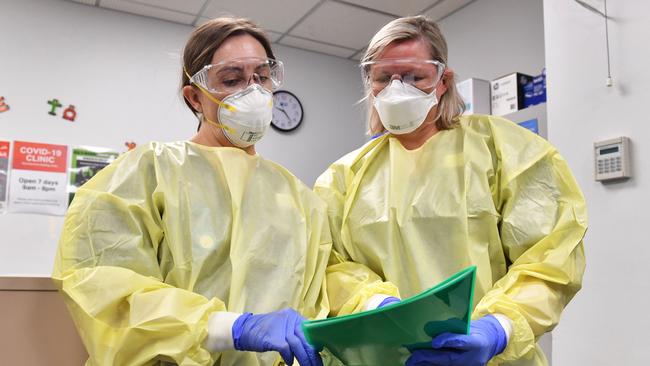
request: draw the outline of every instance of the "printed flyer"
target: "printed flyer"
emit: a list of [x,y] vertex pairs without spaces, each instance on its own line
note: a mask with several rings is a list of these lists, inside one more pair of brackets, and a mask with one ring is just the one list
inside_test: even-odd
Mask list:
[[9,153],[10,149],[10,141],[0,141],[0,214],[6,211],[7,186],[8,182]]
[[69,202],[71,202],[78,188],[80,187],[101,170],[115,160],[119,155],[118,153],[109,149],[92,147],[77,147],[72,149],[72,158],[70,170],[70,176],[68,188]]
[[16,213],[33,213],[53,215],[64,215],[67,207],[67,194],[66,190],[67,170],[67,146],[19,141],[14,141],[12,163],[12,169],[9,187],[9,212]]

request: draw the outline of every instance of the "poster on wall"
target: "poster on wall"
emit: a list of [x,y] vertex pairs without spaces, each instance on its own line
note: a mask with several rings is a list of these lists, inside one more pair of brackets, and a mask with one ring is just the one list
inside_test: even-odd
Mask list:
[[92,147],[75,147],[72,151],[72,156],[70,170],[68,190],[70,204],[78,188],[82,186],[102,169],[114,161],[120,154],[109,149]]
[[4,213],[6,210],[7,185],[8,183],[8,173],[9,161],[10,141],[0,141],[0,213]]
[[24,213],[34,213],[54,215],[63,215],[67,207],[66,179],[67,175],[67,146],[18,141],[14,141],[12,163],[12,172],[9,187],[9,212]]

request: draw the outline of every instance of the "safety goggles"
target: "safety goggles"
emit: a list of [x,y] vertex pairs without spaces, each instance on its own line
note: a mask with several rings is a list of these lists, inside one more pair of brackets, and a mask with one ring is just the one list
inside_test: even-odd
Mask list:
[[445,67],[444,63],[434,60],[406,59],[383,59],[385,60],[369,61],[360,64],[364,80],[373,91],[379,91],[384,89],[394,79],[398,79],[405,83],[411,84],[421,90],[425,90],[430,89],[436,86],[442,77]]
[[227,94],[232,94],[244,89],[252,82],[258,84],[268,90],[273,91],[277,89],[282,85],[284,73],[283,62],[268,58],[238,58],[207,65],[190,77],[190,81],[198,85],[212,93]]

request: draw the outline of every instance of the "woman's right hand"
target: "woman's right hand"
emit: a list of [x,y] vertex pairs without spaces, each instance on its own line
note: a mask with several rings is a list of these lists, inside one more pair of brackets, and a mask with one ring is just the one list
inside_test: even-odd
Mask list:
[[282,310],[265,314],[256,314],[246,313],[239,317],[233,325],[232,332],[235,349],[242,351],[250,351],[259,352],[278,351],[287,365],[293,365],[294,356],[302,366],[323,366],[320,355],[306,340],[302,331],[301,325],[304,319],[299,313],[289,307]]

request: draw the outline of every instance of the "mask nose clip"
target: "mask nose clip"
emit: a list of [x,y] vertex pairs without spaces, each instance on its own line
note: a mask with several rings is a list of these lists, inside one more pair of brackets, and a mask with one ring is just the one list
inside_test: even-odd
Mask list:
[[398,83],[404,84],[402,79],[400,75],[398,74],[394,74],[393,76],[392,74],[390,81],[381,91],[383,91],[394,85],[395,82],[400,82]]

